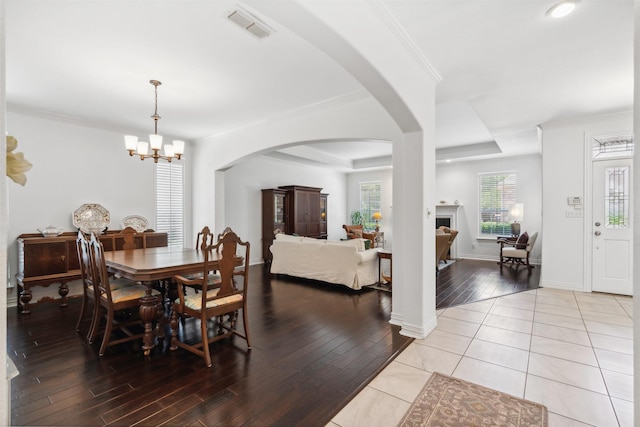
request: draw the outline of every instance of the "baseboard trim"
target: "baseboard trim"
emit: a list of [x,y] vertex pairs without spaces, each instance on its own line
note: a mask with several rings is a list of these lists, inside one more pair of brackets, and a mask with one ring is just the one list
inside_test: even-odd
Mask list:
[[405,336],[417,339],[423,339],[427,337],[437,326],[437,317],[435,316],[425,325],[415,325],[404,323],[401,325],[402,327],[399,333],[404,336]]
[[562,290],[578,292],[591,292],[584,289],[584,284],[576,284],[557,282],[546,281],[540,280],[539,286],[543,288],[555,289]]

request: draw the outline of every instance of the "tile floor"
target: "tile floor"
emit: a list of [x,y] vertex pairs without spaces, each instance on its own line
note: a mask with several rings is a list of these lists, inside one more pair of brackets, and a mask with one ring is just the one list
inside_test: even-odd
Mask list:
[[438,311],[438,326],[426,339],[416,340],[392,362],[327,425],[332,427],[371,426],[389,427],[397,425],[423,387],[432,372],[437,371],[546,405],[549,412],[549,426],[633,426],[633,412],[632,301],[631,297],[561,291],[540,288],[498,298],[445,309]]

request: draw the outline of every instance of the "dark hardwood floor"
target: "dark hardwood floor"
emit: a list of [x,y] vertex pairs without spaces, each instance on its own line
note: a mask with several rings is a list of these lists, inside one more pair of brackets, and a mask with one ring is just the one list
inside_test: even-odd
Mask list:
[[472,302],[537,288],[539,287],[541,266],[537,265],[529,272],[526,267],[505,265],[501,268],[495,261],[489,261],[465,259],[461,259],[440,270],[436,283],[436,308],[443,308]]
[[[399,328],[390,325],[391,294],[370,289],[357,292],[344,287],[285,278],[267,278],[261,265],[251,268],[248,308],[253,349],[248,352],[245,340],[236,338],[215,343],[211,346],[213,366],[206,369],[202,358],[181,349],[173,352],[160,347],[145,361],[138,344],[111,346],[103,357],[98,356],[99,342],[89,346],[85,338],[86,326],[81,335],[74,331],[81,301],[74,297],[66,309],[61,309],[53,302],[35,306],[31,315],[17,315],[15,308],[8,311],[8,351],[21,373],[12,382],[12,422],[16,425],[105,425],[238,426],[242,425],[323,426],[372,378],[412,340],[397,333]],[[199,326],[191,319],[186,322],[186,334],[193,336],[199,335]]]
[[[356,292],[343,287],[283,277],[269,278],[261,266],[252,266],[249,296],[249,315],[253,349],[247,352],[244,339],[225,340],[212,344],[213,367],[205,368],[202,358],[180,349],[172,353],[160,344],[147,360],[142,356],[139,344],[123,344],[109,348],[103,357],[98,356],[99,342],[89,346],[85,338],[87,324],[80,335],[74,331],[80,307],[79,298],[71,299],[69,307],[61,309],[54,302],[35,306],[31,315],[19,315],[14,308],[8,312],[8,351],[21,373],[12,382],[12,421],[14,425],[81,426],[107,425],[128,426],[215,426],[267,425],[284,426],[324,426],[362,388],[411,341],[388,323],[391,310],[391,294],[371,289]],[[516,273],[487,261],[461,260],[442,270],[437,281],[437,306],[460,304],[538,286],[539,266],[529,277],[525,268]],[[184,325],[187,336],[196,337],[200,328],[192,319]]]

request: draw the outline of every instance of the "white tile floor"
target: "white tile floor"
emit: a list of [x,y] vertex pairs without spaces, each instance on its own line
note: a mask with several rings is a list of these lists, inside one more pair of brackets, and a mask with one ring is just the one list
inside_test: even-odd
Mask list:
[[549,412],[549,426],[633,426],[633,412],[632,301],[630,297],[541,289],[534,290],[438,311],[438,326],[427,338],[414,341],[331,421],[328,426],[376,426],[385,427],[397,425],[432,373],[437,371],[546,405]]

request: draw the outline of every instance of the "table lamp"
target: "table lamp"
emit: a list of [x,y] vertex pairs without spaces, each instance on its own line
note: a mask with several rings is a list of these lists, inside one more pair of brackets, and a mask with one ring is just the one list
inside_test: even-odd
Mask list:
[[372,216],[376,223],[375,230],[377,232],[379,232],[380,228],[379,227],[379,220],[383,219],[380,212],[374,212]]
[[516,203],[510,212],[510,216],[513,221],[511,225],[511,232],[512,236],[519,236],[520,232],[520,226],[519,221],[523,221],[523,203]]

